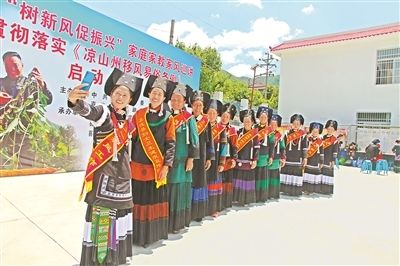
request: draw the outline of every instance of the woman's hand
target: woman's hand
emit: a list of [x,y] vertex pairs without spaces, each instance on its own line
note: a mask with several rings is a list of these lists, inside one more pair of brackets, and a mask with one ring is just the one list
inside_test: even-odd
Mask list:
[[167,165],[166,167],[165,164],[161,169],[160,174],[159,172],[158,180],[162,180],[166,178],[167,178],[168,173],[169,169]]
[[211,160],[206,160],[205,165],[205,170],[207,171],[211,166]]
[[80,100],[82,100],[86,99],[89,95],[89,92],[87,91],[81,90],[81,88],[86,86],[89,84],[79,84],[71,90],[71,91],[68,95],[68,101],[70,101],[74,106],[80,98]]
[[193,168],[193,158],[188,158],[186,162],[186,172],[191,171]]

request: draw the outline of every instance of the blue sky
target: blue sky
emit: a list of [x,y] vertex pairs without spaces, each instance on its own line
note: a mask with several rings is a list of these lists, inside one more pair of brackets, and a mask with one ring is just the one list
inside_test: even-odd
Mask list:
[[250,0],[224,1],[220,0],[170,1],[95,1],[77,1],[97,11],[147,33],[163,41],[168,42],[169,34],[170,20],[175,18],[175,37],[188,44],[197,43],[202,46],[213,46],[221,53],[224,69],[237,76],[252,76],[251,66],[255,64],[265,51],[267,47],[276,45],[286,40],[297,39],[387,24],[400,21],[399,1],[272,1]]

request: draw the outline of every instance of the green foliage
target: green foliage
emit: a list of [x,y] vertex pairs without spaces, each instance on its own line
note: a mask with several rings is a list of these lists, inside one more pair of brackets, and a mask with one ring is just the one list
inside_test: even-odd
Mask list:
[[70,170],[74,168],[75,159],[71,155],[71,148],[76,148],[76,142],[74,136],[74,130],[72,126],[61,127],[50,122],[45,116],[45,107],[47,103],[46,97],[42,92],[37,90],[32,83],[27,82],[21,87],[19,95],[23,95],[24,90],[28,90],[30,94],[25,100],[17,97],[14,101],[10,101],[5,108],[5,112],[2,118],[2,125],[0,128],[0,161],[1,163],[0,168],[9,169],[18,169],[21,165],[20,157],[22,154],[22,143],[30,148],[34,155],[34,159],[33,167],[48,167],[48,166]]
[[214,92],[214,82],[216,74],[221,70],[222,62],[220,56],[217,50],[214,48],[209,47],[205,48],[201,48],[199,45],[195,44],[191,46],[187,46],[182,42],[176,42],[176,47],[181,49],[188,53],[193,55],[201,59],[200,87],[202,91],[210,92],[210,93]]
[[[222,63],[221,58],[217,50],[214,48],[209,47],[203,48],[196,44],[191,46],[187,46],[182,42],[177,41],[176,47],[181,49],[188,53],[198,57],[201,61],[200,90],[208,92],[212,95],[216,91],[222,91],[224,95],[224,102],[239,101],[242,99],[247,99],[251,102],[251,89],[249,89],[247,83],[240,79],[221,69]],[[257,90],[254,90],[253,101],[253,107],[257,106],[263,103],[267,103],[271,107],[276,109],[278,104],[278,87],[268,85],[268,98],[265,98],[261,92]]]

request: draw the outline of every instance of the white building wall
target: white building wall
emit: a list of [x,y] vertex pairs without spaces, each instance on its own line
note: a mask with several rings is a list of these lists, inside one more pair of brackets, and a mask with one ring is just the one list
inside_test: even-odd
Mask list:
[[396,33],[354,40],[290,49],[276,52],[281,58],[281,75],[279,95],[279,106],[278,111],[284,122],[288,122],[292,114],[297,113],[303,114],[306,126],[313,121],[319,121],[323,123],[329,119],[336,119],[342,125],[356,124],[356,112],[392,112],[391,126],[400,126],[399,108],[400,88],[399,84],[381,85],[375,85],[376,71],[376,60],[377,50],[399,47],[400,39],[400,34]]

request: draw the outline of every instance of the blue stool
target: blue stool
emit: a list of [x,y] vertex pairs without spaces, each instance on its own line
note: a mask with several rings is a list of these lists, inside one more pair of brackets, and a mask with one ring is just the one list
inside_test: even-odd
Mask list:
[[356,163],[356,167],[359,168],[361,168],[363,160],[360,158],[358,158]]
[[369,160],[365,160],[362,162],[361,169],[360,171],[364,173],[371,174],[372,172],[372,162]]
[[382,160],[378,160],[376,164],[376,173],[379,175],[382,171],[384,175],[388,175],[389,167],[387,160],[381,159]]
[[339,169],[339,161],[337,157],[335,160],[335,162],[336,168]]

